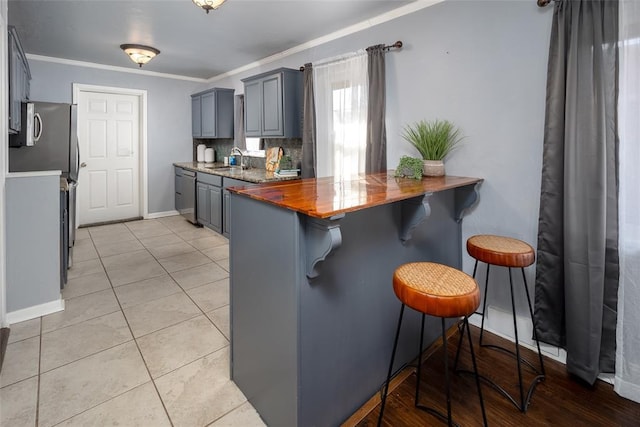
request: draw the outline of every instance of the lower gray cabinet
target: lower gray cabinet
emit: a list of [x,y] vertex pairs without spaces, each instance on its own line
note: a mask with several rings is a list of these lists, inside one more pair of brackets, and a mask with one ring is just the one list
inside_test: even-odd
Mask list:
[[228,187],[234,187],[251,185],[251,183],[235,179],[205,173],[197,172],[197,190],[197,221],[198,223],[226,236],[229,237],[230,225],[231,220],[229,203],[230,197]]
[[175,180],[174,184],[175,192],[175,208],[180,214],[184,208],[183,198],[182,193],[182,187],[183,169],[178,166],[174,167],[175,173]]
[[230,194],[228,190],[229,187],[246,186],[252,184],[244,181],[224,177],[223,180],[222,191],[223,189],[223,230],[222,234],[228,238],[230,231],[230,224],[232,219],[230,213]]
[[197,220],[199,224],[205,225],[210,223],[210,210],[209,195],[208,193],[209,185],[198,182],[197,185]]
[[223,191],[223,202],[224,212],[223,219],[224,217],[223,224],[223,235],[228,238],[229,237],[230,223],[231,216],[230,213],[230,204],[229,206],[230,198],[230,192],[225,188]]
[[199,172],[197,175],[197,222],[219,233],[222,233],[222,205],[223,201],[222,196],[222,188],[221,190],[222,181],[221,177]]

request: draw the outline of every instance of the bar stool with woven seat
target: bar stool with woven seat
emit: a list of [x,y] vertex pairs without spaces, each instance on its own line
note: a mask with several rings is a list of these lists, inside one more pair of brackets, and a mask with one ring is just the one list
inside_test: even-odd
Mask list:
[[[463,321],[466,326],[472,361],[481,408],[484,425],[487,425],[486,417],[474,351],[468,324],[468,316],[474,313],[479,306],[479,300],[480,294],[478,286],[473,278],[461,271],[441,264],[426,262],[418,262],[401,265],[394,273],[393,282],[394,292],[402,303],[386,382],[384,388],[378,422],[378,426],[381,425],[396,351],[404,313],[405,306],[408,306],[422,314],[415,398],[415,406],[447,421],[452,426],[451,401],[447,356],[447,340],[445,328],[445,319],[464,317]],[[447,416],[436,410],[419,404],[419,394],[425,315],[441,317],[442,338],[444,357],[447,406]]]
[[[493,235],[474,235],[467,240],[467,252],[476,260],[472,277],[476,277],[478,262],[483,262],[487,264],[480,336],[479,342],[481,346],[498,350],[505,352],[515,357],[517,361],[518,381],[520,396],[520,402],[516,401],[508,392],[498,385],[484,377],[482,378],[508,399],[522,412],[526,412],[537,384],[545,379],[544,365],[536,330],[531,301],[528,291],[524,268],[533,264],[535,260],[535,253],[533,248],[528,244],[518,239]],[[489,285],[489,270],[491,265],[508,267],[515,340],[515,352],[497,345],[483,344],[483,337],[485,316]],[[522,272],[524,291],[526,295],[531,319],[533,326],[533,337],[537,346],[540,369],[535,368],[532,363],[521,357],[520,352],[512,275],[511,268],[520,268]],[[529,387],[526,396],[524,392],[521,363],[528,366],[536,375]]]

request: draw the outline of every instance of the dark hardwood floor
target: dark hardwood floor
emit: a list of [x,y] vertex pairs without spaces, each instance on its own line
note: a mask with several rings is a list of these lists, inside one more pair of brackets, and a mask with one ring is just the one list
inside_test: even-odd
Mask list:
[[[518,411],[514,405],[483,381],[482,388],[489,426],[640,426],[640,405],[619,396],[613,391],[613,386],[598,380],[592,388],[567,374],[565,366],[558,362],[545,358],[546,380],[538,384],[534,392],[528,411],[524,414]],[[414,399],[416,376],[414,371],[388,397],[382,425],[391,426],[447,425],[433,416],[414,407]],[[480,373],[498,383],[515,397],[519,396],[517,386],[517,371],[514,358],[501,352],[478,346],[479,329],[472,326],[472,336]],[[453,419],[461,426],[475,426],[482,425],[480,406],[473,376],[452,374],[451,379]],[[446,414],[442,350],[440,346],[423,364],[420,398],[422,404],[434,407]],[[373,410],[356,425],[361,427],[376,426],[380,407],[378,403]],[[460,357],[460,368],[471,369],[471,360],[466,339]],[[514,347],[509,341],[485,332],[484,343]],[[448,351],[452,367],[459,336],[456,332],[448,340]],[[525,381],[525,392],[535,375],[528,369],[523,369]],[[537,361],[537,354],[523,348],[523,355],[531,362]]]

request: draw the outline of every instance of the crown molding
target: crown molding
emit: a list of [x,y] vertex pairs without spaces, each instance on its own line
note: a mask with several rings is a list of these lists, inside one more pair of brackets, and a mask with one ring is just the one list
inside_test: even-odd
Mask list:
[[311,48],[321,45],[378,25],[440,3],[446,0],[418,0],[416,1],[384,13],[377,16],[312,40],[289,49],[254,62],[245,65],[230,71],[214,76],[206,80],[207,83],[212,83],[223,79],[276,61]]
[[136,68],[129,68],[74,60],[31,54],[25,54],[29,60],[39,61],[82,67],[134,74],[138,75],[171,79],[188,81],[200,83],[206,83],[207,79],[164,73],[138,69]]
[[446,0],[418,0],[361,22],[301,44],[289,49],[207,79],[136,69],[60,58],[31,54],[26,54],[27,58],[31,60],[83,67],[155,77],[188,81],[200,83],[212,83],[237,74],[274,62],[303,51],[341,38],[412,13],[445,1]]

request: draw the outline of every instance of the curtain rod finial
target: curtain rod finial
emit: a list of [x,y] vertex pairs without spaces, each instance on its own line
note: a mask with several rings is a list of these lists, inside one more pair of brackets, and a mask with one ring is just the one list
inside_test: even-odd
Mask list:
[[552,0],[537,0],[537,5],[540,7],[544,7],[551,3]]

